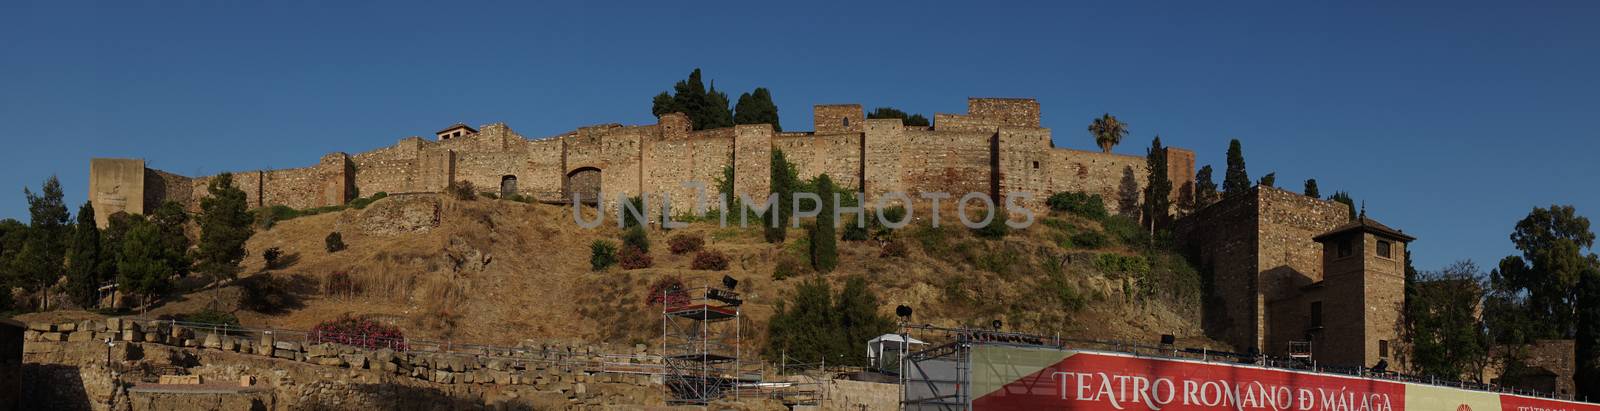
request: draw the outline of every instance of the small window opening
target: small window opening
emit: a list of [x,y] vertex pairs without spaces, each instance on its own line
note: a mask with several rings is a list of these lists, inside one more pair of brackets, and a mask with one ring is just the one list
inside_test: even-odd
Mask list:
[[1377,242],[1377,252],[1378,256],[1386,258],[1391,258],[1391,243],[1388,241],[1381,241],[1381,240]]
[[1032,164],[1032,168],[1037,169],[1039,168],[1039,162],[1037,161],[1033,161]]
[[1379,340],[1379,358],[1388,358],[1389,354],[1389,340]]
[[1348,239],[1340,241],[1338,248],[1338,257],[1346,257],[1350,256],[1353,252],[1352,242]]
[[844,117],[843,119],[842,117],[842,126],[845,127],[849,127],[850,125],[850,120],[848,117]]

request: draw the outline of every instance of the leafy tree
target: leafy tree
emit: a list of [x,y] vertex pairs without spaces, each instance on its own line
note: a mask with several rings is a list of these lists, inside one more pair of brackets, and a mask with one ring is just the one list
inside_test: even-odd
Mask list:
[[902,120],[903,125],[908,126],[917,126],[926,127],[931,125],[931,122],[925,117],[920,114],[909,114],[901,110],[889,107],[879,107],[866,114],[867,119],[884,119],[897,118]]
[[830,177],[826,174],[820,174],[816,180],[816,188],[819,195],[823,197],[821,204],[821,210],[810,233],[810,243],[813,268],[820,273],[831,272],[838,264],[836,226],[834,216],[833,196],[837,191]]
[[1320,193],[1316,179],[1312,178],[1305,181],[1304,186],[1303,194],[1308,197],[1317,198],[1321,198]]
[[1195,193],[1196,203],[1200,208],[1215,202],[1218,197],[1218,187],[1213,178],[1213,168],[1209,165],[1205,165],[1196,173],[1195,186]]
[[1415,302],[1408,304],[1405,317],[1408,325],[1413,363],[1419,372],[1443,378],[1458,379],[1465,377],[1481,382],[1481,373],[1489,360],[1489,336],[1477,313],[1485,292],[1480,282],[1481,270],[1471,260],[1462,260],[1438,272],[1428,273],[1421,278],[1416,286]]
[[232,173],[223,173],[212,179],[208,186],[208,197],[202,199],[199,221],[201,232],[198,253],[199,270],[217,283],[235,278],[240,270],[239,265],[246,254],[245,243],[253,234],[252,216],[246,209],[246,194],[234,185]]
[[20,271],[16,265],[16,257],[21,253],[22,249],[27,242],[28,226],[17,220],[8,218],[0,221],[0,310],[11,308],[10,293],[11,286],[22,280],[16,276]]
[[67,252],[67,260],[68,292],[73,302],[81,307],[89,308],[96,304],[98,297],[98,288],[100,283],[108,279],[106,257],[102,249],[101,235],[94,220],[95,213],[91,202],[85,202],[78,212],[77,220]]
[[1144,224],[1153,235],[1158,226],[1167,224],[1170,218],[1171,202],[1170,194],[1173,189],[1173,184],[1168,175],[1168,163],[1166,150],[1162,145],[1160,138],[1156,135],[1147,153],[1147,182],[1144,194]]
[[1275,172],[1264,175],[1261,179],[1258,180],[1257,184],[1261,186],[1268,187],[1275,187]]
[[748,93],[744,93],[740,95],[735,106],[733,118],[735,124],[771,124],[775,131],[782,131],[779,119],[778,108],[772,100],[770,90],[759,87]]
[[701,79],[701,69],[695,68],[687,79],[678,82],[674,87],[672,93],[663,92],[654,97],[652,112],[656,117],[673,112],[683,112],[690,118],[693,129],[698,130],[730,127],[735,123],[732,113],[728,108],[728,99],[725,93],[718,92],[713,84],[708,91]]
[[39,309],[48,309],[49,287],[61,278],[66,249],[66,238],[69,231],[69,212],[63,200],[63,193],[57,178],[53,175],[44,182],[38,195],[24,187],[25,196],[29,205],[30,221],[28,240],[13,263],[16,270],[22,274],[22,283],[28,290],[44,293]]
[[1578,398],[1600,398],[1600,264],[1591,254],[1590,267],[1580,280],[1577,295],[1577,328],[1575,338],[1575,370],[1574,377]]
[[1227,165],[1223,184],[1224,192],[1228,195],[1236,195],[1244,193],[1250,190],[1251,186],[1242,152],[1241,144],[1238,139],[1231,139],[1227,154]]
[[828,283],[819,277],[798,284],[791,298],[779,301],[768,325],[769,337],[765,353],[773,362],[785,355],[790,362],[815,363],[823,361],[845,365],[864,366],[867,360],[859,351],[859,347],[870,338],[893,330],[893,320],[878,313],[879,299],[866,286],[865,280],[859,277],[851,277],[837,296],[832,294]]
[[158,227],[142,220],[137,220],[129,228],[123,241],[117,265],[117,275],[119,288],[124,291],[141,297],[142,306],[148,307],[153,298],[164,293],[168,286],[169,277],[173,274],[172,262],[173,258],[161,244],[161,235]]
[[149,219],[157,228],[160,233],[161,244],[167,254],[176,260],[172,261],[173,274],[179,277],[187,277],[192,263],[187,253],[192,244],[185,232],[190,218],[188,212],[184,210],[183,206],[174,201],[167,201],[158,207]]
[[766,222],[764,230],[766,240],[770,243],[782,243],[786,236],[789,221],[785,218],[785,208],[792,204],[794,190],[798,184],[798,173],[794,164],[787,161],[783,151],[778,149],[772,149],[771,162],[770,187],[771,193],[778,195],[778,205],[766,211]]
[[1498,267],[1490,273],[1490,297],[1496,309],[1486,311],[1486,319],[1499,342],[1517,344],[1541,338],[1571,338],[1576,333],[1579,282],[1596,270],[1596,258],[1593,254],[1585,255],[1583,250],[1593,247],[1595,236],[1590,230],[1588,219],[1577,215],[1573,206],[1552,205],[1548,208],[1536,208],[1518,224],[1510,238],[1523,255],[1503,258]]
[[1355,206],[1355,201],[1348,192],[1342,191],[1337,191],[1328,197],[1328,200],[1346,205],[1347,207],[1349,216],[1352,221],[1359,217]]
[[1102,117],[1093,120],[1087,129],[1095,139],[1096,144],[1106,153],[1110,153],[1112,148],[1120,143],[1123,137],[1128,134],[1127,124],[1106,112]]
[[1098,194],[1089,194],[1082,192],[1058,192],[1047,198],[1046,203],[1053,211],[1059,211],[1077,215],[1096,220],[1100,220],[1106,218],[1108,214],[1102,197]]

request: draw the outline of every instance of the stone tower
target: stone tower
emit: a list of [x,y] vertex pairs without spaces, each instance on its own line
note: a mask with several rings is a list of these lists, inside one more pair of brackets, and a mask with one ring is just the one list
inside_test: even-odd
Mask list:
[[1372,367],[1384,360],[1392,371],[1400,365],[1394,360],[1400,339],[1401,315],[1404,296],[1406,246],[1415,238],[1366,217],[1364,213],[1354,221],[1312,238],[1323,247],[1323,280],[1306,286],[1306,293],[1298,300],[1305,311],[1304,320],[1305,338],[1313,343],[1313,359],[1320,363],[1332,365]]

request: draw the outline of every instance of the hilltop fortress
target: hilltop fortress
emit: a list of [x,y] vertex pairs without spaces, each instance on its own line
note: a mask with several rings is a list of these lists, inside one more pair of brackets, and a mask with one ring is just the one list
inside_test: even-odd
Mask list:
[[[440,193],[456,182],[466,182],[485,191],[522,195],[549,202],[565,202],[576,193],[589,200],[605,192],[604,206],[613,206],[619,195],[666,194],[675,199],[692,199],[695,192],[683,183],[701,181],[709,190],[731,170],[734,194],[763,199],[769,191],[772,150],[782,150],[804,179],[826,173],[842,186],[866,193],[869,199],[885,193],[986,193],[998,203],[1006,193],[1031,192],[1034,199],[1019,203],[1041,211],[1048,196],[1062,191],[1101,194],[1112,213],[1119,213],[1118,201],[1142,192],[1147,174],[1145,157],[1054,147],[1051,130],[1040,127],[1040,106],[1034,99],[970,98],[966,114],[935,114],[933,127],[907,127],[898,119],[867,119],[859,104],[819,105],[813,108],[814,132],[775,132],[770,125],[745,125],[693,132],[687,115],[668,113],[649,126],[596,125],[545,138],[527,139],[500,123],[475,128],[460,123],[434,133],[434,138],[407,137],[392,146],[353,155],[337,151],[304,168],[234,172],[235,184],[246,192],[250,208],[278,205],[300,208],[340,205],[367,194]],[[1394,369],[1405,369],[1396,356],[1405,249],[1411,237],[1363,216],[1355,219],[1344,205],[1269,187],[1260,187],[1213,203],[1179,219],[1173,230],[1175,240],[1211,280],[1205,326],[1209,334],[1240,349],[1280,356],[1298,353],[1293,347],[1308,347],[1321,363],[1370,366],[1383,359]],[[91,159],[90,198],[102,227],[115,212],[146,213],[168,200],[196,209],[212,176],[190,177],[148,168],[139,159]],[[1173,199],[1193,194],[1195,153],[1189,150],[1169,147],[1167,175],[1174,183]]]
[[[435,133],[434,140],[408,136],[392,146],[353,155],[337,152],[324,155],[316,165],[303,168],[234,172],[234,182],[247,193],[250,207],[277,205],[305,208],[343,204],[362,195],[440,192],[454,182],[466,182],[485,191],[525,195],[546,201],[563,201],[577,194],[590,199],[603,192],[609,205],[620,195],[667,194],[683,204],[695,194],[684,182],[697,181],[712,186],[732,167],[734,193],[763,199],[769,190],[771,152],[781,148],[803,179],[826,173],[842,186],[873,195],[891,192],[987,193],[996,199],[1008,192],[1031,192],[1035,197],[1027,206],[1040,208],[1048,194],[1066,191],[1097,192],[1113,203],[1127,186],[1145,186],[1145,157],[1055,148],[1048,129],[1040,127],[1040,106],[1034,99],[971,98],[967,114],[936,114],[934,127],[907,127],[898,119],[867,119],[859,104],[821,105],[813,107],[814,132],[775,132],[770,125],[740,125],[732,128],[692,131],[688,117],[678,113],[662,115],[655,125],[629,126],[609,124],[586,127],[548,138],[527,139],[498,122],[475,129],[460,123]],[[90,196],[102,227],[110,214],[120,211],[144,213],[171,199],[195,209],[211,177],[190,177],[148,168],[138,159],[95,159],[91,161]],[[1167,173],[1174,182],[1193,181],[1194,152],[1171,147]],[[1179,183],[1174,195],[1190,186]]]

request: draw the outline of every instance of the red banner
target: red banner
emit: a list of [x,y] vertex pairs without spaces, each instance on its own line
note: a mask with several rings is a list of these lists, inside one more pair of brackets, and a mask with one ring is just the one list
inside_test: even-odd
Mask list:
[[1431,411],[1600,411],[1600,405],[1530,398],[1458,389],[1342,376],[1190,361],[1141,358],[1126,355],[1005,347],[972,347],[972,408],[980,410],[1051,409],[1097,411],[1175,411],[1184,410],[1235,411],[1404,411],[1408,409]]

